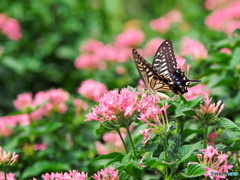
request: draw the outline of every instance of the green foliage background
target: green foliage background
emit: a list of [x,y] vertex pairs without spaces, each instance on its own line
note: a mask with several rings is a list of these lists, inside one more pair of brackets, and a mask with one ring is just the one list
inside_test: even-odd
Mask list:
[[[79,54],[78,47],[91,37],[107,44],[113,41],[116,36],[123,31],[125,22],[132,19],[140,20],[142,29],[146,36],[146,41],[154,37],[160,37],[173,40],[176,54],[183,36],[188,36],[202,42],[209,50],[209,57],[206,61],[196,62],[188,56],[187,60],[191,66],[191,76],[201,78],[208,88],[212,88],[212,95],[215,101],[221,99],[226,105],[223,115],[239,123],[240,100],[239,85],[240,70],[239,65],[240,49],[240,41],[238,37],[231,39],[221,32],[214,31],[207,28],[204,23],[205,18],[210,12],[205,10],[203,6],[204,0],[187,1],[183,0],[170,0],[166,1],[156,0],[149,1],[121,0],[43,0],[36,1],[30,0],[19,1],[15,0],[1,0],[0,12],[18,20],[20,24],[23,36],[19,41],[11,41],[5,35],[0,33],[0,47],[5,50],[0,56],[0,115],[4,116],[11,113],[14,109],[12,102],[18,94],[30,91],[34,93],[43,90],[48,90],[52,88],[62,88],[70,93],[72,98],[77,96],[77,89],[82,81],[91,78],[105,84],[109,90],[129,86],[137,86],[133,80],[139,79],[134,63],[130,60],[122,65],[127,69],[125,75],[116,75],[115,70],[115,65],[108,65],[106,71],[97,70],[92,72],[85,70],[77,70],[74,66],[74,61]],[[21,157],[17,166],[17,176],[23,174],[21,178],[37,177],[44,172],[74,169],[74,168],[94,173],[98,168],[98,164],[89,165],[89,159],[95,156],[94,142],[100,137],[94,135],[95,122],[83,123],[85,113],[78,119],[73,116],[73,108],[63,116],[55,115],[50,118],[46,118],[28,127],[16,129],[16,133],[8,139],[1,138],[1,145],[7,144],[8,149],[14,148],[21,152],[19,145],[29,141],[32,135],[35,140],[44,139],[51,145],[48,151]],[[185,23],[178,26],[172,26],[166,34],[162,35],[150,29],[149,24],[150,20],[156,19],[174,9],[181,11]],[[69,147],[61,141],[63,136],[70,132],[74,145]],[[218,52],[221,47],[228,47],[233,51],[233,55],[226,55]],[[43,167],[39,171],[35,171],[38,167]],[[218,62],[217,67],[211,65]],[[61,122],[53,121],[60,118]],[[51,166],[54,161],[55,167]],[[90,106],[94,104],[90,102]]]

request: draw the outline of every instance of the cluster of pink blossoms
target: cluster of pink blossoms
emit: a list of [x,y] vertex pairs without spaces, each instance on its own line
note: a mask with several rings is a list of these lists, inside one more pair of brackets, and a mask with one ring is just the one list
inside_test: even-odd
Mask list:
[[99,100],[102,96],[104,94],[109,91],[108,90],[107,87],[103,84],[99,82],[97,82],[91,79],[89,79],[81,83],[81,85],[78,89],[78,93],[82,95],[86,98],[90,100],[92,100],[96,102],[100,101]]
[[207,27],[214,30],[221,31],[225,33],[230,36],[232,35],[233,31],[239,28],[240,28],[240,10],[239,12],[240,7],[240,3],[239,1],[233,2],[235,1],[228,1],[232,3],[225,3],[229,5],[228,6],[215,9],[205,20],[205,23]]
[[42,176],[43,180],[67,180],[65,179],[72,180],[86,180],[88,177],[87,173],[81,172],[81,173],[76,170],[70,170],[69,172],[63,173],[50,173],[52,174],[47,173],[43,175]]
[[[198,159],[200,163],[209,167],[204,169],[207,171],[204,175],[204,176],[208,176],[212,179],[220,180],[221,179],[226,179],[226,175],[223,175],[223,171],[227,173],[229,169],[230,169],[234,166],[228,164],[228,162],[227,160],[230,154],[230,153],[225,154],[219,153],[217,149],[216,149],[212,146],[208,146],[207,149],[205,149],[201,150],[203,154],[198,154]],[[222,174],[218,176],[213,176],[212,172]]]
[[28,112],[32,110],[33,110],[30,114],[30,119],[33,120],[41,119],[43,116],[51,114],[50,113],[50,112],[55,110],[59,112],[60,113],[65,113],[67,109],[67,107],[65,103],[69,98],[69,94],[61,89],[52,89],[45,92],[41,91],[35,94],[34,99],[31,92],[18,95],[17,99],[13,102],[16,109],[21,111],[24,112]]
[[237,0],[230,0],[232,1],[226,0],[206,0],[204,3],[204,5],[205,9],[209,10],[213,10],[218,8],[225,7],[231,3],[234,2],[239,1]]
[[[13,173],[8,173],[6,174],[7,180],[16,180],[14,176],[16,175]],[[0,180],[5,180],[4,173],[5,172],[0,171]]]
[[144,39],[144,33],[140,30],[134,28],[130,28],[128,29],[127,29],[122,33],[117,36],[115,40],[112,44],[106,44],[106,45],[101,42],[92,39],[88,40],[85,44],[81,45],[79,49],[81,53],[79,57],[78,56],[74,63],[77,69],[88,69],[92,70],[98,68],[96,69],[101,69],[101,70],[106,68],[106,62],[110,62],[113,63],[117,62],[121,62],[121,63],[126,61],[130,58],[131,54],[131,49],[142,43]]
[[188,37],[184,37],[181,43],[180,50],[180,55],[183,56],[189,55],[192,56],[193,59],[197,60],[206,59],[208,55],[208,51],[207,50],[204,46],[204,45],[197,41]]
[[160,33],[166,33],[168,31],[172,24],[176,23],[180,23],[182,20],[182,16],[181,12],[177,11],[178,10],[175,10],[171,11],[166,14],[155,20],[151,20],[150,23],[150,27],[154,30],[158,31]]
[[2,14],[0,14],[0,32],[4,33],[5,34],[6,34],[9,39],[17,41],[18,40],[22,37],[21,29],[20,28],[19,24],[17,20],[7,16],[8,15]]
[[[144,121],[149,125],[154,125],[148,120],[154,121],[157,125],[161,125],[157,118],[157,116],[162,114],[163,111],[166,111],[168,105],[165,106],[161,108],[156,104],[161,102],[160,101],[158,97],[146,96],[148,95],[137,92],[131,91],[127,88],[123,88],[119,93],[118,89],[111,91],[110,91],[102,96],[102,97],[99,101],[99,105],[95,106],[97,107],[92,108],[92,112],[91,112],[86,115],[87,119],[84,121],[96,120],[102,122],[106,121],[107,120],[116,120],[120,117],[123,117],[127,119],[132,117],[135,114],[140,112],[139,118],[138,119],[142,121]],[[141,95],[142,94],[140,101],[138,95]]]
[[[47,173],[42,175],[43,180],[85,180],[88,178],[88,174],[84,172],[81,172],[81,173],[76,170],[70,170],[69,172],[61,173]],[[108,168],[106,168],[99,171],[92,176],[93,179],[100,180],[119,180],[118,171],[119,170],[114,170],[114,168],[112,167]],[[33,180],[36,180],[34,177]]]
[[98,180],[119,180],[118,171],[119,170],[114,170],[114,168],[113,167],[107,168],[106,168],[99,171],[91,177],[93,177],[93,179]]

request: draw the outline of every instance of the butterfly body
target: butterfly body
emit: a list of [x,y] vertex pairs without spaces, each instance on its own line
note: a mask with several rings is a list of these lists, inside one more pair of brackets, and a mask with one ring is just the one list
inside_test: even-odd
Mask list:
[[150,92],[165,91],[170,91],[175,94],[183,94],[189,91],[186,89],[189,87],[190,83],[195,82],[201,82],[198,80],[189,80],[181,69],[177,69],[177,64],[173,49],[172,42],[169,40],[165,40],[159,47],[154,57],[153,63],[152,65],[147,62],[134,48],[133,51],[133,55],[135,63],[139,73],[143,80],[146,87],[146,89],[150,89],[152,91]]

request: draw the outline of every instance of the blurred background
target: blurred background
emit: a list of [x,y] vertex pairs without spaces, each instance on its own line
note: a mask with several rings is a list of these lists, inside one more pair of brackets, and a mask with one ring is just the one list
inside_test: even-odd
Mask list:
[[[34,102],[39,92],[50,93],[51,90],[57,89],[66,94],[64,110],[58,109],[58,111],[44,114],[31,124],[31,128],[27,130],[21,126],[9,134],[2,134],[1,145],[20,153],[22,157],[14,170],[17,178],[24,179],[32,177],[39,177],[42,172],[57,171],[72,169],[79,169],[93,173],[100,165],[93,164],[89,165],[88,161],[96,155],[95,143],[100,137],[95,135],[94,129],[98,123],[92,122],[84,122],[86,113],[96,104],[103,93],[115,89],[129,86],[136,87],[140,78],[133,61],[131,53],[133,48],[137,48],[140,54],[151,63],[154,55],[158,47],[164,39],[172,39],[177,59],[185,58],[186,62],[191,65],[189,79],[201,79],[202,81],[198,89],[191,91],[191,96],[207,92],[215,101],[222,100],[225,104],[225,108],[222,114],[234,121],[240,121],[240,95],[239,91],[240,81],[240,51],[238,31],[233,35],[234,30],[240,28],[239,22],[240,14],[236,8],[240,8],[239,1],[215,0],[197,0],[193,1],[177,0],[160,1],[156,0],[149,1],[139,0],[45,0],[33,1],[1,0],[0,13],[0,115],[4,117],[21,114],[30,114],[40,106],[43,106],[43,101],[27,108],[14,102],[19,94],[31,92],[32,101]],[[35,142],[47,145],[47,150],[38,152],[32,147]],[[41,170],[32,173],[34,168],[38,167],[41,159]],[[53,167],[48,164],[54,163],[60,165]]]

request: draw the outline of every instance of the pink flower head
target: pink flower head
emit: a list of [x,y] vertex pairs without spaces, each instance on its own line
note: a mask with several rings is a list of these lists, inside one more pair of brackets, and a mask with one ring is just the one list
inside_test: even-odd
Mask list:
[[69,93],[68,93],[65,91],[61,89],[52,89],[48,91],[47,92],[49,100],[49,102],[53,104],[55,106],[59,105],[64,102],[68,101],[69,97]]
[[[8,178],[5,179],[9,180],[16,180],[14,176],[16,175],[13,173],[7,173],[6,176]],[[4,172],[0,171],[0,180],[4,180],[5,178],[4,176]]]
[[150,22],[150,26],[152,29],[157,31],[158,32],[163,34],[167,32],[173,23],[178,23],[182,21],[182,16],[180,12],[176,10],[172,11],[171,11],[166,14],[155,20],[151,20]]
[[188,37],[184,37],[181,44],[180,51],[180,55],[184,56],[189,55],[191,55],[193,59],[198,60],[202,59],[206,59],[208,55],[208,53],[205,47],[204,46],[204,45],[197,41]]
[[82,45],[80,47],[80,49],[79,47],[80,52],[85,53],[94,54],[98,51],[102,49],[104,46],[105,45],[101,42],[93,39],[90,39]]
[[161,43],[162,44],[164,40],[165,39],[159,38],[154,38],[152,39],[146,43],[143,54],[145,58],[146,57],[150,57],[154,56],[157,50]]
[[101,180],[119,180],[118,174],[118,170],[115,171],[113,167],[108,168],[102,169],[92,176],[94,178],[92,179]]
[[206,0],[204,4],[205,9],[209,10],[213,10],[218,8],[225,7],[229,4],[235,1],[239,1],[237,0],[230,0],[232,1],[226,0]]
[[134,28],[130,28],[126,30],[122,33],[117,36],[115,40],[114,45],[119,48],[130,47],[135,47],[141,44],[143,41],[145,37],[144,33],[140,30]]
[[240,15],[239,9],[240,7],[240,2],[238,1],[230,3],[227,7],[217,9],[212,12],[205,20],[205,24],[206,24],[208,28],[223,32],[230,36],[232,36],[232,32],[238,28],[240,28],[240,19],[239,21]]
[[194,116],[194,118],[202,121],[205,123],[215,123],[217,119],[217,117],[222,110],[223,110],[224,106],[221,101],[219,101],[215,104],[210,104],[212,100],[212,98],[206,97],[204,99],[204,103],[206,104],[202,105],[202,104],[200,105],[201,109],[196,109],[196,116]]
[[222,48],[221,47],[220,52],[226,54],[231,54],[233,52],[229,49],[227,48]]
[[215,144],[214,141],[218,136],[216,132],[217,131],[214,131],[208,135],[208,144],[213,145]]
[[95,54],[82,54],[75,60],[74,64],[77,69],[88,69],[92,70],[97,68],[102,70],[106,68],[105,62],[102,61],[100,57]]
[[148,141],[150,137],[150,131],[153,129],[150,128],[148,129],[141,130],[138,132],[144,136],[144,139],[142,143],[143,143],[143,146],[145,146]]
[[42,175],[42,178],[45,180],[86,180],[88,177],[87,173],[81,172],[81,173],[76,170],[69,170],[69,172],[61,173],[50,173],[52,174],[47,173]]
[[[228,170],[232,168],[234,166],[228,164],[227,158],[228,158],[230,153],[225,154],[221,153],[219,153],[217,149],[216,149],[212,146],[208,146],[207,149],[203,149],[199,151],[202,151],[203,155],[202,154],[198,154],[198,159],[200,163],[208,167],[204,169],[207,171],[207,172],[203,175],[207,177],[208,176],[213,179],[225,179],[227,174]],[[226,175],[218,175],[214,176],[213,177],[212,172],[224,174],[221,172],[226,172]]]
[[9,151],[10,152],[3,151],[2,147],[0,145],[0,165],[3,166],[9,166],[13,164],[17,161],[19,155],[14,152],[15,153],[13,153]]
[[[160,102],[159,98],[152,96],[147,96],[145,93],[144,95],[143,93],[142,98],[140,102],[139,100],[138,109],[140,112],[140,117],[138,118],[140,121],[144,121],[149,126],[155,127],[158,126],[162,126],[168,124],[168,121],[166,109],[170,106],[167,104],[161,108],[158,105]],[[162,121],[160,121],[159,116],[163,117],[162,118]]]
[[186,94],[185,92],[185,97],[188,101],[189,100],[193,99],[201,95],[204,95],[208,97],[210,93],[211,90],[209,89],[210,90],[205,90],[204,92],[205,85],[201,84],[199,84],[193,87],[188,88],[188,92]]
[[42,151],[46,150],[47,146],[46,144],[34,144],[34,147],[33,147],[35,151],[39,150]]
[[30,92],[27,93],[19,94],[17,98],[13,103],[14,105],[17,110],[26,110],[24,109],[28,108],[32,106],[32,93]]
[[119,92],[117,89],[109,92],[103,95],[99,101],[99,105],[93,108],[92,107],[92,112],[86,115],[87,119],[84,121],[97,120],[103,122],[107,120],[116,120],[118,116],[120,117],[124,116],[125,117],[131,117],[137,110],[138,99],[137,95],[140,94],[123,87],[123,89]]
[[0,117],[0,136],[10,136],[13,131],[12,127],[14,127],[19,123],[21,125],[29,125],[30,123],[30,118],[28,114],[20,114],[11,116]]
[[99,100],[102,96],[102,95],[108,91],[107,87],[103,84],[99,82],[97,82],[91,79],[90,79],[88,80],[87,80],[81,83],[81,86],[77,89],[78,93],[82,95],[88,99],[91,100],[98,102]]
[[9,17],[3,14],[0,14],[0,31],[1,31],[8,36],[9,39],[13,40],[18,41],[22,36],[21,30],[19,24],[17,20]]

